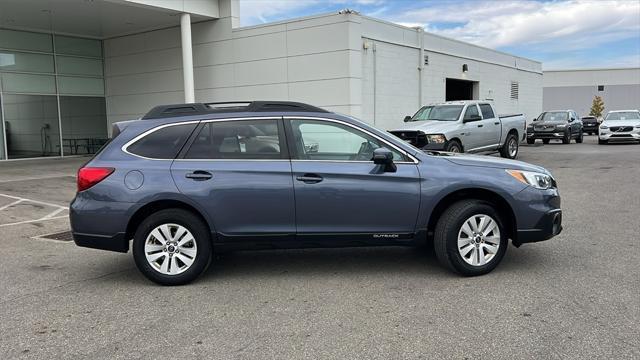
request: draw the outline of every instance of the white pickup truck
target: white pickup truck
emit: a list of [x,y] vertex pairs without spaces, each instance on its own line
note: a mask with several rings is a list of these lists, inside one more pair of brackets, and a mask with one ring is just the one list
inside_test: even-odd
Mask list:
[[407,123],[404,127],[388,131],[419,148],[426,150],[439,150],[451,152],[466,152],[470,153],[485,152],[500,152],[502,157],[513,159],[518,155],[519,142],[526,137],[526,122],[524,114],[498,115],[493,105],[486,101],[454,101],[424,106],[412,116],[408,116],[403,120]]

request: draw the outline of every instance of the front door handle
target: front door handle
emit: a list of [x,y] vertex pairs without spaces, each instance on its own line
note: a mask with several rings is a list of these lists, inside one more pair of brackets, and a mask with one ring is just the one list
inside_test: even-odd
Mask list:
[[499,125],[501,123],[499,122],[494,122],[495,125]]
[[313,174],[307,173],[299,177],[297,175],[296,180],[309,184],[320,183],[323,179],[322,177],[316,174]]
[[214,176],[209,172],[201,170],[197,170],[190,173],[185,174],[185,177],[196,181],[203,181],[211,179]]

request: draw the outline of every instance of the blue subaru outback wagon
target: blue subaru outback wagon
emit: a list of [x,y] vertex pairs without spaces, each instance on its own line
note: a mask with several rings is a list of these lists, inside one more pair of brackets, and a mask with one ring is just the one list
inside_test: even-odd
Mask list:
[[211,261],[213,253],[231,250],[386,245],[414,246],[428,244],[434,247],[438,260],[446,267],[465,276],[485,274],[494,269],[504,256],[509,240],[515,245],[549,239],[562,231],[560,199],[554,178],[543,168],[522,162],[491,157],[422,151],[389,134],[353,118],[301,103],[256,101],[243,103],[201,103],[158,106],[140,119],[114,124],[110,142],[78,171],[78,191],[71,205],[70,217],[74,240],[78,246],[125,252],[131,247],[136,265],[147,278],[160,284],[175,285],[190,282],[203,273]]

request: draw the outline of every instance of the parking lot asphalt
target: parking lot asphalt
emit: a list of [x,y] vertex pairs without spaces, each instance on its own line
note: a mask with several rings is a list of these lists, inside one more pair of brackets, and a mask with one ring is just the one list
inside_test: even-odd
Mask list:
[[192,284],[180,287],[161,287],[148,282],[136,269],[131,255],[75,247],[73,243],[33,238],[69,229],[65,208],[75,193],[74,171],[86,158],[8,162],[0,164],[0,244],[2,251],[0,278],[0,358],[189,358],[242,359],[295,358],[446,359],[593,358],[620,359],[640,358],[640,144],[598,146],[594,136],[588,136],[584,144],[523,146],[518,159],[547,167],[557,179],[562,197],[564,232],[550,241],[509,248],[501,265],[489,275],[462,279],[440,267],[432,253],[410,248],[370,248],[247,252],[226,254],[216,259],[205,275]]

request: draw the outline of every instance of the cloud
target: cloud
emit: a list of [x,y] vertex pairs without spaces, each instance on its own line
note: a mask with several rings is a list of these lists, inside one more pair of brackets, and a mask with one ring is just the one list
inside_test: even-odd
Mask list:
[[240,0],[240,18],[243,25],[250,25],[268,22],[271,17],[277,16],[281,16],[288,13],[295,13],[303,9],[311,7],[318,4],[320,0]]
[[405,24],[422,24],[428,31],[461,40],[493,48],[497,48],[527,44],[543,44],[552,40],[564,48],[574,49],[585,48],[616,40],[633,37],[640,37],[640,1],[606,1],[559,1],[549,2],[527,1],[474,1],[441,3],[436,5],[404,11],[393,16],[390,20]]

